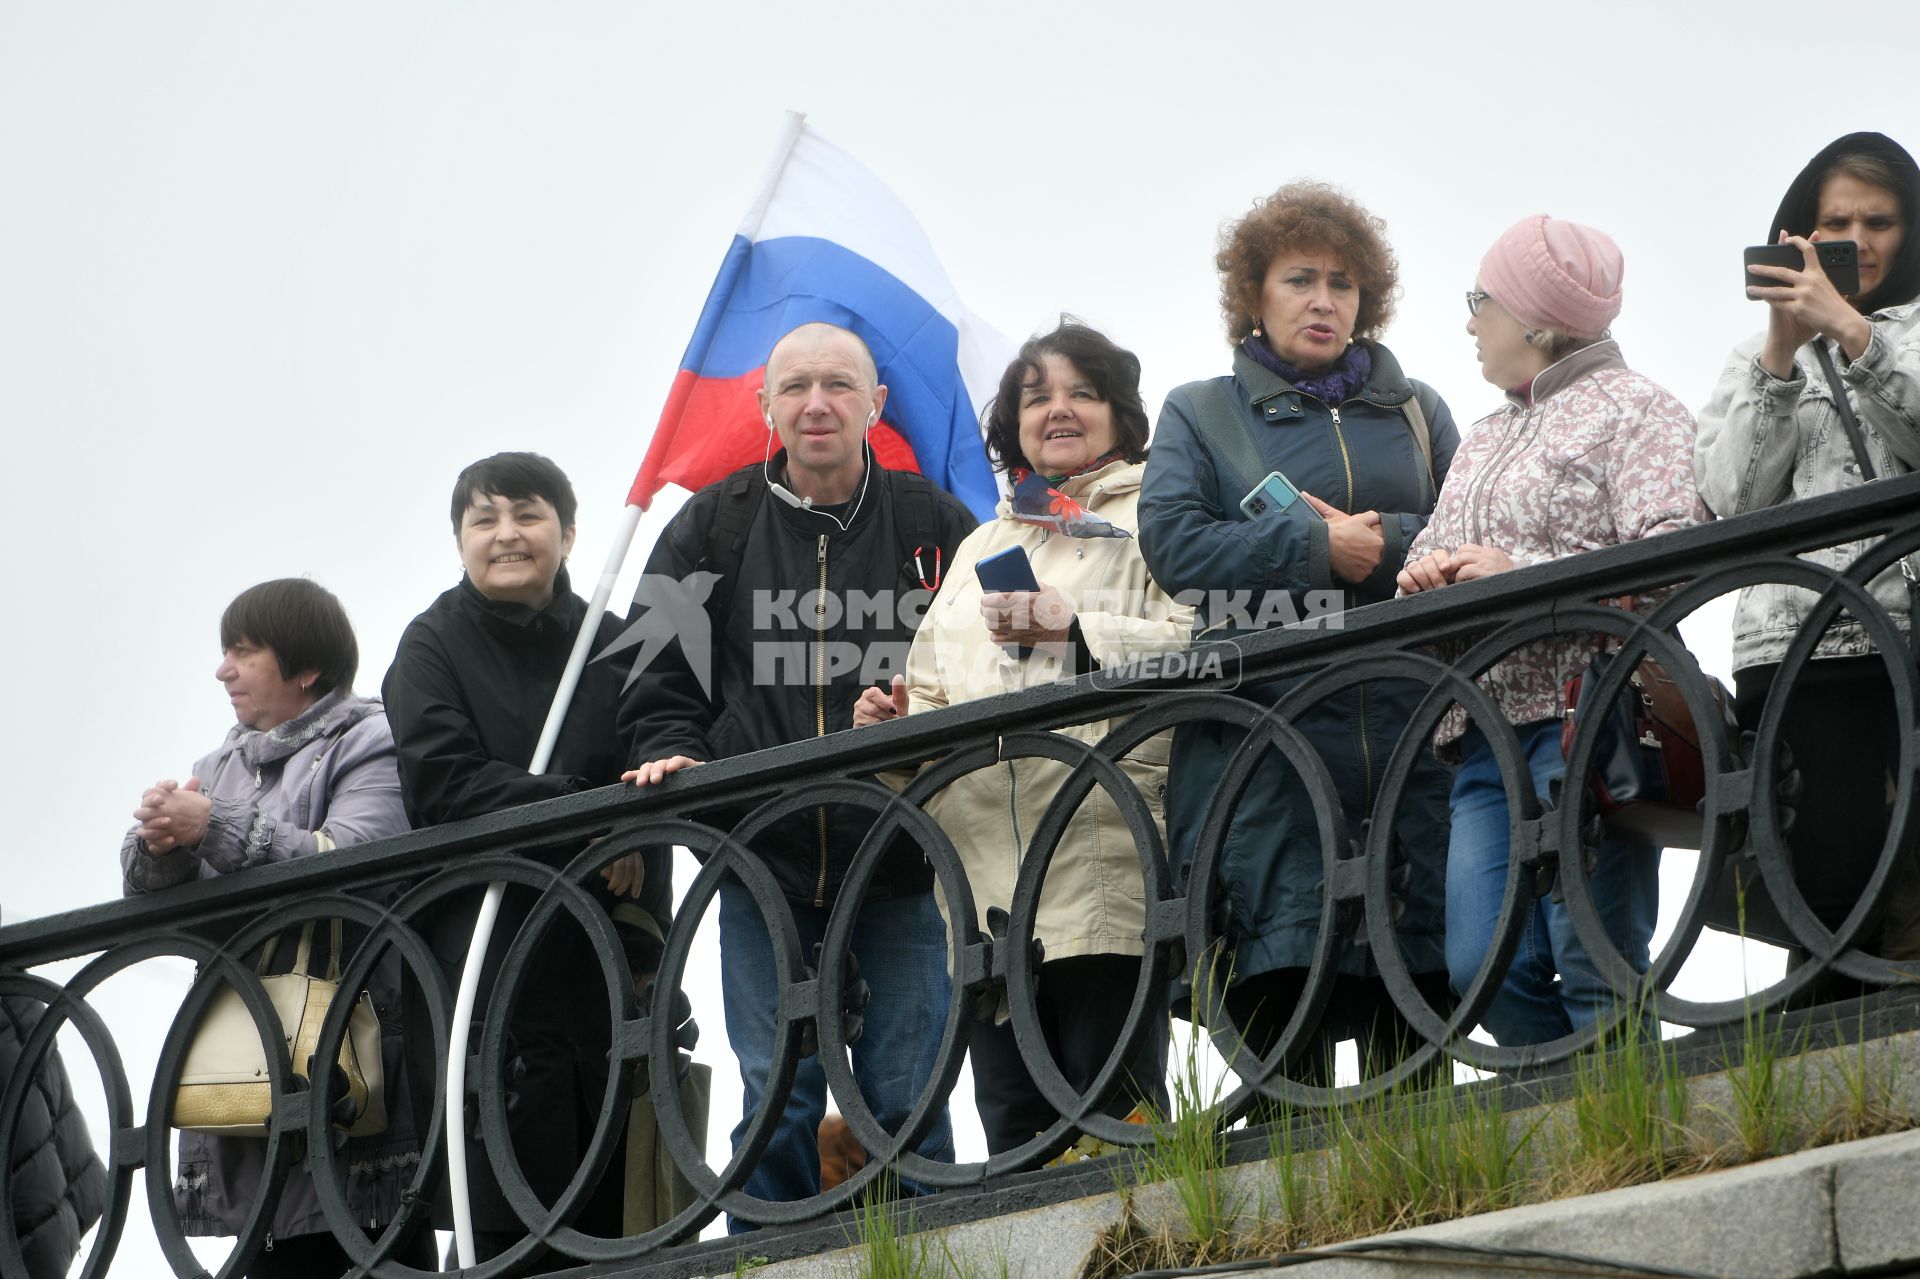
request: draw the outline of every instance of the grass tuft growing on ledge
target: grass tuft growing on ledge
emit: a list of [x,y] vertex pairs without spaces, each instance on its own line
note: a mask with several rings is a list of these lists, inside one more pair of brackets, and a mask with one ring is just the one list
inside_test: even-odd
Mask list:
[[[1193,1196],[1179,1190],[1184,1221],[1154,1223],[1140,1213],[1146,1186],[1127,1188],[1124,1221],[1102,1240],[1083,1279],[1116,1279],[1144,1268],[1175,1268],[1262,1257],[1520,1205],[1606,1190],[1914,1127],[1917,1117],[1901,1102],[1898,1052],[1863,1039],[1818,1061],[1806,1055],[1807,1034],[1785,1038],[1777,1016],[1755,1008],[1745,1020],[1734,1063],[1720,1080],[1725,1106],[1696,1105],[1672,1043],[1655,1038],[1656,1023],[1640,1009],[1618,1017],[1593,1048],[1574,1060],[1571,1096],[1523,1115],[1506,1114],[1500,1090],[1492,1085],[1385,1094],[1315,1117],[1327,1135],[1325,1149],[1302,1148],[1302,1116],[1278,1106],[1267,1129],[1267,1164],[1234,1169],[1192,1158],[1183,1166],[1162,1165],[1144,1151],[1136,1168],[1144,1174],[1159,1167],[1208,1189],[1206,1218],[1186,1213]],[[1213,1159],[1223,1146],[1189,1131],[1185,1148]],[[1190,1229],[1201,1222],[1231,1224],[1231,1232]],[[1231,1191],[1258,1184],[1258,1194]]]
[[1700,1165],[1688,1125],[1690,1093],[1671,1044],[1657,1038],[1657,1027],[1644,1008],[1636,1007],[1614,1016],[1593,1049],[1574,1060],[1574,1084],[1569,1120],[1560,1130],[1546,1181],[1549,1197],[1584,1194],[1643,1183]]
[[1899,1101],[1897,1056],[1884,1050],[1872,1054],[1865,1032],[1865,1015],[1863,1007],[1854,1045],[1834,1053],[1822,1069],[1821,1088],[1827,1101],[1825,1117],[1807,1144],[1811,1146],[1834,1144],[1913,1128],[1915,1116]]
[[853,1211],[854,1230],[849,1244],[857,1253],[853,1273],[859,1279],[946,1279],[965,1276],[942,1237],[915,1232],[911,1200],[899,1198],[897,1181],[890,1170],[875,1181],[857,1201]]

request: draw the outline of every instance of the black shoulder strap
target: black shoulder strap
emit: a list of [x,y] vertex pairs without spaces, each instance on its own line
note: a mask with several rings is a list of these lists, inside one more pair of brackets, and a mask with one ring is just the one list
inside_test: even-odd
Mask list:
[[887,472],[893,479],[895,529],[903,562],[909,561],[924,549],[928,556],[940,538],[933,483],[912,472]]
[[1865,482],[1872,482],[1878,478],[1878,474],[1870,456],[1865,439],[1832,356],[1825,341],[1816,336],[1812,344],[1824,378],[1833,397],[1834,404]]
[[1233,474],[1233,492],[1247,493],[1267,475],[1251,428],[1240,410],[1237,396],[1230,394],[1220,380],[1210,379],[1192,385],[1195,415],[1194,430],[1212,446]]
[[[1438,403],[1438,393],[1424,384],[1414,383],[1414,392],[1400,407],[1424,461],[1426,474],[1429,482],[1428,496],[1437,496],[1437,478],[1433,463],[1430,422]],[[1432,401],[1431,405],[1427,401],[1429,396]]]
[[[1812,343],[1825,380],[1833,397],[1838,414],[1864,481],[1869,483],[1878,479],[1878,472],[1872,461],[1864,434],[1848,397],[1846,388],[1826,341],[1816,335]],[[1900,567],[1907,587],[1909,608],[1908,617],[1910,649],[1916,659],[1920,659],[1920,572],[1916,571],[1910,555],[1900,559]]]
[[711,616],[717,630],[726,620],[734,593],[735,578],[741,568],[751,527],[767,492],[767,485],[757,470],[747,468],[723,481],[696,566],[719,575],[721,580],[712,596]]

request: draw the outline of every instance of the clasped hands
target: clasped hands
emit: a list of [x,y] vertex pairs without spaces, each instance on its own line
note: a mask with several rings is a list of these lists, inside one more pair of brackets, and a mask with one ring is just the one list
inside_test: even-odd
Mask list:
[[200,792],[201,783],[198,777],[189,777],[184,785],[172,779],[162,779],[144,792],[140,805],[132,813],[140,824],[137,834],[149,855],[161,856],[179,849],[197,846],[204,838],[212,806],[210,800]]
[[1444,549],[1436,550],[1407,563],[1396,577],[1397,585],[1403,594],[1410,595],[1456,582],[1484,578],[1513,569],[1519,565],[1505,552],[1499,549],[1468,543],[1449,551]]

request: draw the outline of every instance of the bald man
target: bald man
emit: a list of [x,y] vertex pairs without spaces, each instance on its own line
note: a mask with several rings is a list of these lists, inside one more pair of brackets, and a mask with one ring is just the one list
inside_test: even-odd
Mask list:
[[[858,335],[818,322],[786,333],[770,352],[759,402],[769,433],[766,458],[697,493],[663,532],[649,560],[634,619],[686,592],[696,573],[719,575],[706,604],[711,637],[679,632],[639,673],[623,698],[621,717],[636,765],[626,779],[642,787],[702,762],[848,729],[859,692],[903,671],[914,628],[961,540],[976,522],[963,505],[916,474],[879,469],[866,442],[888,399],[871,353]],[[932,1070],[949,1004],[945,926],[933,902],[929,867],[915,847],[901,843],[885,856],[866,890],[852,938],[852,955],[872,993],[851,1061],[866,1104],[889,1132],[899,1131]],[[732,1135],[737,1149],[768,1085],[777,1022],[778,984],[767,926],[747,889],[730,878],[721,888],[721,962],[727,1026],[744,1087],[743,1119]],[[755,838],[753,849],[779,881],[809,962],[873,813],[840,804],[800,808]],[[809,1198],[820,1191],[817,1131],[825,1110],[825,1077],[816,1057],[802,1058],[777,1130],[745,1186],[747,1194],[774,1202]],[[915,1148],[929,1160],[953,1160],[951,1128],[944,1105]],[[727,830],[744,812],[700,815]],[[730,1217],[730,1231],[751,1228]]]

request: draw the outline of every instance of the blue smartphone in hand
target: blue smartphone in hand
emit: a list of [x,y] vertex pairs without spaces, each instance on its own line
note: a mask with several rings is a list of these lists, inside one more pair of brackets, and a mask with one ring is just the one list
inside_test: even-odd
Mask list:
[[1023,547],[1017,545],[982,558],[976,563],[976,575],[984,592],[1037,592],[1040,588]]
[[[1251,520],[1272,511],[1285,512],[1301,501],[1300,491],[1284,474],[1276,470],[1270,473],[1241,500],[1240,507]],[[1314,514],[1310,504],[1304,504],[1303,509]]]

